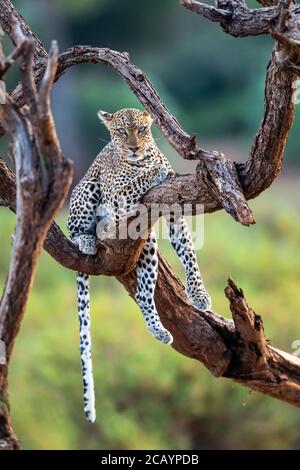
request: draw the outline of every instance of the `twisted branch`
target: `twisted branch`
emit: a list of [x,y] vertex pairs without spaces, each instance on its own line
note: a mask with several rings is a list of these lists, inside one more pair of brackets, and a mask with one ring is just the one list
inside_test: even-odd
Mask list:
[[[8,191],[16,194],[16,201],[12,204],[16,209],[17,223],[9,272],[0,305],[0,338],[6,348],[6,364],[0,366],[0,448],[18,448],[18,443],[12,432],[7,406],[7,384],[8,366],[15,339],[18,333],[25,309],[29,292],[33,279],[37,260],[45,237],[52,220],[62,206],[70,186],[72,174],[70,163],[64,161],[58,146],[50,108],[50,92],[57,65],[57,47],[53,44],[49,56],[48,67],[52,72],[44,75],[40,92],[38,94],[33,78],[32,62],[33,54],[33,43],[19,31],[13,36],[21,39],[14,54],[22,57],[21,70],[25,99],[28,105],[26,109],[20,110],[7,93],[5,97],[5,104],[0,105],[0,119],[10,135],[16,171],[16,189],[13,184]],[[0,167],[10,178],[14,178],[2,162]],[[0,68],[2,72],[6,69],[7,59]],[[45,179],[43,168],[44,162],[48,171]],[[8,205],[8,193],[2,199]],[[7,182],[4,181],[3,188],[7,188]],[[48,127],[51,121],[52,127]]]

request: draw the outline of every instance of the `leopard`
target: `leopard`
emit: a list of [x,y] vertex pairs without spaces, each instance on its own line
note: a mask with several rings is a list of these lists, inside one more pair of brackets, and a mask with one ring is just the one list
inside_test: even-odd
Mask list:
[[[100,110],[97,114],[100,120],[106,127],[110,135],[110,140],[97,156],[84,176],[72,191],[67,226],[71,240],[83,254],[92,256],[97,253],[97,242],[105,240],[105,235],[111,223],[117,223],[130,212],[149,190],[165,181],[169,176],[175,176],[175,172],[167,159],[157,146],[151,130],[153,119],[149,111],[132,108],[125,108],[112,113]],[[136,267],[136,289],[135,298],[150,333],[162,343],[169,345],[173,343],[173,335],[163,326],[156,308],[154,297],[158,273],[158,251],[156,234],[153,228],[147,234]],[[211,310],[211,299],[204,286],[190,232],[183,215],[172,213],[166,219],[170,241],[184,268],[186,280],[185,291],[189,302],[200,311]],[[91,353],[89,275],[77,271],[76,276],[81,358],[83,385],[84,413],[89,422],[94,422],[96,417],[95,408],[95,397]],[[99,235],[98,226],[102,227]]]

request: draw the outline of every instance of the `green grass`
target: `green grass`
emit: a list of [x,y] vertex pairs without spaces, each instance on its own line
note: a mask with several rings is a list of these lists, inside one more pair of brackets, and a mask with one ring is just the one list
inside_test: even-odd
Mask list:
[[[88,425],[82,411],[82,395],[74,273],[64,269],[44,252],[40,259],[34,286],[14,351],[10,375],[10,394],[14,427],[24,449],[186,449],[191,448],[258,449],[299,448],[300,411],[286,404],[247,390],[228,380],[215,378],[200,364],[155,341],[148,333],[139,310],[116,280],[104,277],[93,278],[91,291],[93,354],[96,388],[97,420],[95,425]],[[296,339],[300,339],[300,249],[300,228],[299,209],[292,204],[288,186],[277,183],[275,187],[252,204],[257,222],[257,226],[245,228],[237,224],[226,214],[220,212],[205,217],[205,244],[198,257],[207,288],[211,294],[215,310],[229,317],[229,307],[223,292],[228,275],[232,276],[243,289],[251,306],[263,316],[266,334],[275,345],[292,353],[291,344]],[[14,225],[14,216],[5,209],[0,208],[0,287],[4,284],[10,253],[10,239]],[[178,274],[182,276],[182,268],[167,242],[161,242],[161,248]],[[59,218],[62,226],[65,222],[65,213]]]

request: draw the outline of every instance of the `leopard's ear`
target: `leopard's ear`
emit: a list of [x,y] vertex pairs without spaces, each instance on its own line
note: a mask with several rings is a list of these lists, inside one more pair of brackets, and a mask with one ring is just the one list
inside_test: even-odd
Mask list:
[[152,124],[153,120],[152,116],[151,115],[148,111],[145,110],[143,113],[143,116],[146,118],[150,125]]
[[113,118],[113,114],[100,110],[97,113],[98,118],[109,128],[109,125]]

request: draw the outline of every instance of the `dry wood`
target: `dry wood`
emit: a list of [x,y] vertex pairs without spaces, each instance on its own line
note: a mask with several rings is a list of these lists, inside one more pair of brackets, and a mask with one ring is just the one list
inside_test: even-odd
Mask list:
[[[225,32],[233,36],[238,37],[252,36],[268,34],[278,25],[282,31],[283,22],[286,23],[286,27],[289,31],[288,36],[291,36],[291,30],[294,30],[295,35],[299,34],[299,29],[295,26],[300,20],[300,6],[294,4],[288,0],[288,4],[280,3],[279,8],[276,2],[259,2],[266,6],[265,8],[253,9],[248,8],[246,4],[243,0],[219,0],[216,7],[199,2],[195,0],[180,0],[181,4],[189,10],[214,22],[219,23]],[[282,12],[282,8],[285,12],[284,18]],[[288,10],[290,18],[286,13]]]
[[[38,257],[51,222],[61,207],[69,190],[72,174],[70,163],[63,160],[57,141],[51,113],[49,96],[57,65],[57,48],[52,47],[49,55],[47,72],[43,78],[39,94],[36,89],[33,78],[33,42],[19,32],[13,36],[20,38],[21,42],[17,46],[15,54],[22,56],[21,71],[24,88],[24,94],[28,107],[22,111],[16,106],[9,95],[5,95],[5,104],[0,105],[0,117],[1,121],[10,135],[12,143],[12,150],[16,171],[16,200],[14,204],[16,208],[17,222],[13,245],[12,257],[8,276],[0,305],[0,337],[6,347],[6,365],[0,365],[0,448],[18,448],[18,442],[12,432],[7,403],[7,387],[8,367],[15,339],[19,330],[25,309],[29,292],[32,284]],[[44,162],[47,170],[47,178],[45,178],[43,168]],[[7,170],[1,162],[1,169]],[[5,69],[5,61],[1,71]],[[0,199],[6,200],[6,196]]]

